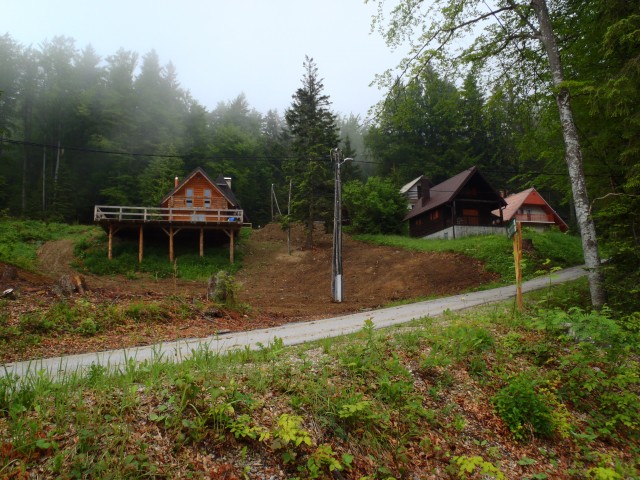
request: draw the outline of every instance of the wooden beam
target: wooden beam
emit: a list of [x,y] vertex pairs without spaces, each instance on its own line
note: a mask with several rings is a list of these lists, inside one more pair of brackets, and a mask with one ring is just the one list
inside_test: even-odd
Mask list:
[[108,260],[112,260],[112,246],[113,232],[113,228],[112,224],[109,224],[108,241]]
[[143,258],[143,225],[141,224],[139,228],[139,263],[141,263]]
[[230,241],[230,263],[233,264],[234,262],[234,232],[235,231],[231,230],[223,229],[224,233],[229,237]]
[[201,227],[200,230],[199,247],[199,251],[200,257],[203,257],[204,255],[204,228]]
[[168,234],[169,236],[169,256],[170,262],[174,262],[174,252],[173,237],[174,235],[173,230],[173,226],[171,226],[170,225]]

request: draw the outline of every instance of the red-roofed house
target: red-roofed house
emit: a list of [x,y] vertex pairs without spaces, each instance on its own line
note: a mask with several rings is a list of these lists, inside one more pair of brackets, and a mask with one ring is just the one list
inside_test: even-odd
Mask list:
[[[548,229],[553,226],[557,226],[562,232],[568,231],[568,224],[563,220],[534,188],[530,188],[521,192],[506,197],[507,206],[502,212],[504,222],[509,221],[515,218],[518,221],[524,226],[540,231]],[[496,209],[493,214],[498,215],[499,213]]]
[[484,234],[504,234],[504,226],[500,215],[496,216],[492,214],[493,209],[499,212],[507,204],[499,193],[489,183],[476,167],[474,166],[435,186],[430,186],[427,181],[422,182],[421,195],[410,212],[405,216],[405,220],[409,222],[410,236],[414,237],[431,238],[452,238]]

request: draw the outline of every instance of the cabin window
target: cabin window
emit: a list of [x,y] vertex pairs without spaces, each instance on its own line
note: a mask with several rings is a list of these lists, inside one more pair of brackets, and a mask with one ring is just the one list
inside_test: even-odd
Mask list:
[[206,208],[210,208],[211,206],[211,190],[209,189],[205,189],[204,192],[204,207]]
[[186,188],[186,206],[188,207],[192,207],[193,205],[193,190],[192,188],[188,188],[187,190]]
[[439,210],[436,210],[431,212],[430,211],[429,218],[432,221],[438,220],[440,216],[439,214]]

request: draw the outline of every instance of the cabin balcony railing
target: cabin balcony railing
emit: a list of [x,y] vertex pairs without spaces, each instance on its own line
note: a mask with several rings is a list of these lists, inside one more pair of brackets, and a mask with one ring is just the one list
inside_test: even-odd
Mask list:
[[244,224],[243,210],[239,209],[221,209],[199,208],[175,207],[171,208],[149,207],[117,206],[112,206],[96,205],[94,208],[94,221],[97,222],[105,221],[147,223],[170,223],[174,222],[207,223],[222,223],[226,224],[231,223]]
[[541,214],[529,214],[523,213],[525,214],[517,214],[514,216],[517,221],[525,222],[548,223],[554,223],[553,215]]

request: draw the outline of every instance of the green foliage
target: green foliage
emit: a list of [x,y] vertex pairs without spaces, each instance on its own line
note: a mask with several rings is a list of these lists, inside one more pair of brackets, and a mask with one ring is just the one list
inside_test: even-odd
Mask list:
[[230,305],[235,305],[237,292],[239,287],[233,276],[229,272],[222,270],[216,274],[214,279],[215,285],[213,292],[213,296],[212,300],[215,302]]
[[73,226],[59,223],[49,223],[33,220],[17,220],[0,217],[0,261],[15,265],[28,270],[36,270],[37,251],[45,242],[63,239],[69,239],[74,242],[83,242],[87,235],[95,233],[97,228],[77,225]]
[[[403,326],[377,330],[370,319],[360,331],[350,335],[289,348],[279,339],[254,351],[242,348],[227,355],[208,348],[195,349],[180,362],[158,356],[141,364],[131,361],[114,371],[111,366],[94,365],[85,372],[67,372],[54,381],[41,371],[21,379],[10,375],[0,378],[0,432],[7,457],[0,467],[8,477],[38,470],[44,477],[65,475],[126,478],[210,476],[216,474],[192,460],[204,447],[224,452],[225,462],[256,478],[278,467],[287,478],[326,478],[331,477],[398,478],[430,475],[435,465],[438,478],[504,478],[508,467],[509,477],[545,479],[561,474],[571,478],[634,478],[637,474],[639,389],[635,317],[620,319],[611,311],[593,312],[571,309],[560,303],[567,295],[558,288],[546,293],[550,302],[565,309],[526,311],[514,316],[508,304],[448,313],[442,318],[419,319]],[[82,323],[75,319],[93,318],[99,326],[103,315],[128,319],[126,312],[95,306],[86,300],[57,305],[52,314],[37,317],[75,330]],[[496,410],[515,431],[513,436],[496,435],[496,419],[488,402],[493,397]],[[129,311],[142,318],[158,306],[134,305]],[[484,361],[481,379],[469,376],[471,362]],[[535,434],[537,440],[513,446],[514,436],[526,440]],[[159,310],[173,312],[169,303],[162,303]],[[250,459],[268,458],[259,464]]]
[[[481,260],[487,270],[499,274],[503,282],[510,283],[515,279],[512,242],[505,236],[486,235],[446,240],[428,240],[389,235],[355,235],[357,240],[411,250],[460,253]],[[557,266],[564,267],[578,265],[583,262],[579,238],[552,231],[544,233],[525,231],[524,237],[532,240],[534,252],[524,252],[523,269],[523,275],[526,279],[533,277],[543,264],[548,268]],[[551,263],[547,263],[547,259],[553,259]]]
[[175,263],[168,262],[168,253],[166,245],[149,243],[145,248],[144,257],[142,263],[138,263],[138,246],[137,242],[123,240],[114,243],[112,260],[107,259],[107,240],[105,234],[91,239],[86,239],[78,243],[75,250],[75,254],[78,259],[75,265],[81,270],[98,275],[125,275],[135,279],[138,274],[147,274],[154,278],[177,278],[206,281],[213,273],[224,269],[232,273],[240,269],[242,258],[242,249],[238,248],[235,255],[235,264],[229,264],[229,250],[227,246],[206,246],[204,252],[204,256],[200,257],[191,246],[177,246],[175,253]]
[[365,183],[358,180],[346,183],[343,190],[343,201],[348,213],[352,230],[356,233],[375,234],[399,234],[403,228],[403,218],[406,213],[406,200],[400,193],[393,181],[377,177],[369,177]]
[[457,471],[457,477],[462,479],[473,478],[468,476],[479,472],[485,478],[492,478],[496,480],[506,480],[506,476],[502,473],[498,467],[479,456],[475,456],[471,457],[467,456],[454,456],[451,461],[452,465]]
[[525,440],[532,436],[543,437],[549,437],[555,432],[550,408],[536,391],[535,383],[529,376],[519,375],[509,380],[506,386],[496,393],[492,400],[498,415],[504,420],[516,439]]

